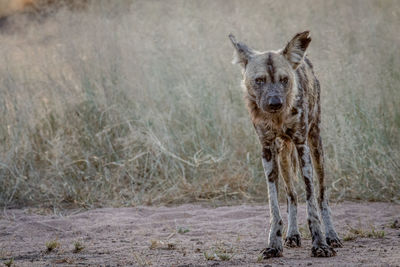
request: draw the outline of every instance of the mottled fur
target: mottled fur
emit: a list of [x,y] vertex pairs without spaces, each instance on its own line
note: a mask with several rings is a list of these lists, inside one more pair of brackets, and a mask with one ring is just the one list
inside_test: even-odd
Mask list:
[[[321,116],[320,97],[320,85],[313,71],[313,66],[305,54],[311,39],[308,31],[294,35],[292,39],[283,49],[276,51],[259,52],[236,40],[233,35],[229,36],[235,48],[235,53],[233,62],[241,65],[243,73],[243,86],[247,93],[245,97],[252,122],[259,137],[262,147],[262,161],[268,184],[269,202],[271,217],[268,247],[264,251],[264,258],[281,256],[283,251],[282,238],[283,227],[278,202],[278,177],[280,173],[285,183],[288,203],[288,228],[285,243],[288,247],[301,246],[301,239],[297,223],[297,197],[292,180],[296,172],[297,161],[305,184],[307,205],[307,219],[312,238],[312,255],[326,257],[335,255],[334,247],[340,247],[342,244],[333,226],[328,200],[325,191],[323,157],[323,151],[320,133],[320,120]],[[313,177],[314,168],[319,180],[319,207],[325,227],[326,239],[321,230],[321,225],[314,194]]]

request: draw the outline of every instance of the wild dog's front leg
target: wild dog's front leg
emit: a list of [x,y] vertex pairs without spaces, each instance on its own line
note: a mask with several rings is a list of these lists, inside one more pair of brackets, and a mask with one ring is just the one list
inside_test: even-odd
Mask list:
[[262,161],[267,181],[268,187],[269,201],[270,217],[270,222],[269,241],[268,246],[263,252],[264,258],[278,257],[282,256],[282,252],[283,248],[282,243],[282,231],[283,225],[279,209],[278,198],[278,175],[277,152],[275,147],[269,146],[264,146],[263,150]]
[[293,163],[291,163],[292,159],[292,146],[290,142],[285,142],[282,147],[282,151],[280,153],[279,161],[280,167],[280,171],[285,183],[285,187],[287,195],[288,211],[288,227],[286,236],[285,241],[285,246],[290,247],[301,247],[301,239],[300,234],[298,229],[297,216],[297,196],[292,180],[295,175],[292,170]]
[[342,247],[343,245],[335,230],[332,220],[331,211],[329,206],[328,199],[325,186],[323,148],[321,138],[319,134],[319,127],[316,126],[311,129],[309,138],[312,157],[313,158],[314,166],[319,182],[319,205],[323,222],[325,226],[325,230],[326,240],[328,244],[333,247]]
[[313,178],[313,169],[311,161],[309,146],[305,143],[300,144],[296,144],[296,146],[300,160],[300,165],[303,178],[305,183],[306,193],[308,223],[310,231],[312,238],[312,256],[317,257],[330,257],[335,255],[336,253],[332,248],[328,246],[322,233],[320,220],[318,214],[314,193]]

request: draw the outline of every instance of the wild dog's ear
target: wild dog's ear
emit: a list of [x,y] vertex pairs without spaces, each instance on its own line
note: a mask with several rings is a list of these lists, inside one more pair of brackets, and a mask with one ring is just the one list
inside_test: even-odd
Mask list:
[[304,32],[296,34],[292,39],[287,45],[282,52],[285,58],[289,61],[292,66],[293,69],[296,69],[302,61],[305,55],[305,52],[308,46],[311,41],[311,37],[309,35],[309,31],[304,31]]
[[229,34],[229,37],[235,49],[232,63],[235,64],[239,64],[244,68],[245,68],[250,58],[254,53],[254,51],[248,47],[248,46],[243,43],[239,42],[237,42],[235,37],[231,34]]

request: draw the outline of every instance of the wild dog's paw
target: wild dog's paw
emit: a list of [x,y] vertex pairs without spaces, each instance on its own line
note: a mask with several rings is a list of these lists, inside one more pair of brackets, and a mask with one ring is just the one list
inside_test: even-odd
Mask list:
[[264,259],[268,259],[274,257],[282,257],[282,249],[272,248],[266,248],[261,251],[261,252]]
[[331,257],[336,255],[336,254],[335,250],[327,245],[323,244],[319,245],[313,245],[312,250],[312,252],[311,256],[314,257]]
[[326,241],[328,245],[334,248],[338,248],[343,247],[343,244],[335,232],[335,235],[328,236],[326,237]]
[[287,236],[285,239],[285,246],[290,247],[300,247],[301,245],[301,238],[299,234],[292,234],[294,235]]

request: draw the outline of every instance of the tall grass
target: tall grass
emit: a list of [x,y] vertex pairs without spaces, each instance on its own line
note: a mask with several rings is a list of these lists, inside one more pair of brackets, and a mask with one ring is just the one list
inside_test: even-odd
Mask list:
[[[204,200],[222,201],[229,200],[263,201],[267,192],[260,159],[260,147],[246,110],[240,85],[240,69],[231,65],[232,48],[226,35],[231,32],[257,49],[276,49],[283,46],[296,32],[309,29],[313,38],[308,55],[322,84],[323,128],[327,177],[333,199],[400,200],[400,61],[399,44],[400,10],[395,1],[303,1],[301,5],[286,1],[186,1],[92,1],[93,5],[83,11],[62,10],[39,22],[15,19],[15,23],[23,23],[19,31],[0,34],[0,110],[0,204],[10,206],[20,205],[73,206],[127,205],[161,203],[174,203]],[[299,181],[298,189],[301,193],[303,185]]]

